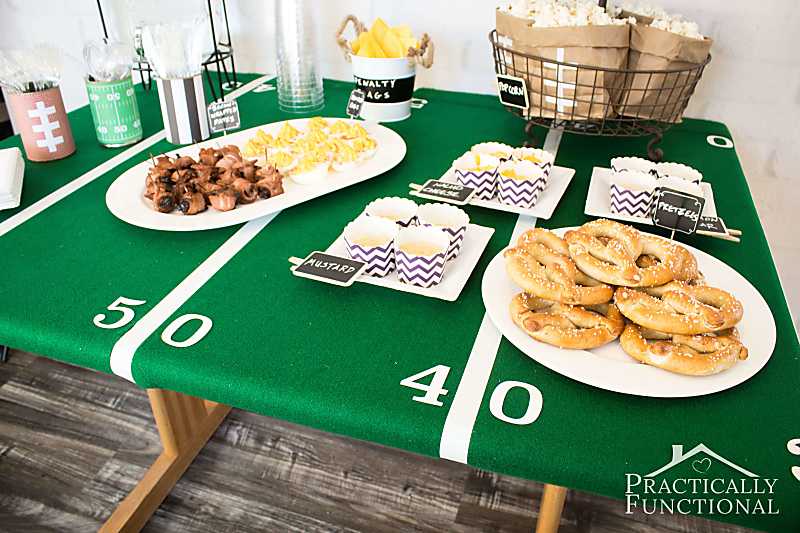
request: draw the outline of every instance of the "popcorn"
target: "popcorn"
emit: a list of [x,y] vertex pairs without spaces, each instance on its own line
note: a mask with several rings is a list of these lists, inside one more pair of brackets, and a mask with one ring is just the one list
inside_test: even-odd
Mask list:
[[615,12],[619,13],[623,10],[654,19],[666,19],[670,18],[666,11],[662,8],[646,2],[634,1],[630,0],[626,0],[621,2]]
[[680,15],[667,18],[656,19],[649,25],[652,27],[664,30],[687,37],[701,40],[705,38],[699,31],[698,23],[682,20]]
[[562,27],[596,25],[622,25],[630,23],[634,19],[616,19],[611,16],[593,0],[513,0],[502,4],[497,8],[515,16],[530,19],[533,27]]

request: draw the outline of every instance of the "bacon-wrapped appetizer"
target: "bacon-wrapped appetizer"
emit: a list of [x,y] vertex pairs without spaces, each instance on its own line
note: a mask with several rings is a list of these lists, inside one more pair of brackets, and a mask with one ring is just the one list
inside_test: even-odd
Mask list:
[[206,200],[202,193],[198,192],[189,192],[187,191],[180,199],[177,206],[179,211],[186,215],[193,215],[205,211],[207,208]]

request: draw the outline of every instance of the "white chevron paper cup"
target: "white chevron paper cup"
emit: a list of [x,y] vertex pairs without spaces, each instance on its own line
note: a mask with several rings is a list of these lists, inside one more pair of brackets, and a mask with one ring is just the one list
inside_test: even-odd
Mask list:
[[447,255],[447,261],[456,258],[460,252],[469,221],[469,217],[466,212],[452,205],[440,203],[428,203],[419,206],[417,213],[418,221],[421,226],[429,226],[437,228],[446,233],[450,240]]
[[416,225],[416,220],[417,204],[410,199],[397,197],[385,197],[374,200],[367,205],[364,212],[367,216],[383,218],[393,221],[401,228]]
[[655,173],[657,178],[661,179],[669,176],[683,179],[695,184],[700,184],[703,178],[702,173],[692,167],[680,163],[670,162],[662,162],[655,165]]
[[638,217],[647,217],[651,206],[656,180],[651,174],[641,171],[624,171],[612,173],[609,190],[610,198],[610,209],[612,213]]
[[383,218],[362,216],[349,223],[344,230],[344,239],[349,254],[351,258],[367,263],[364,273],[371,276],[382,277],[395,270],[394,241],[398,231],[397,225],[391,221]]
[[543,168],[527,160],[517,161],[511,160],[501,164],[499,169],[498,182],[498,196],[500,201],[505,204],[526,208],[534,207],[542,193],[547,187],[550,167]]
[[427,288],[439,284],[443,278],[450,239],[446,233],[436,228],[428,226],[418,226],[401,229],[398,234],[394,245],[397,275],[400,282]]
[[517,161],[528,161],[543,169],[542,170],[546,181],[548,181],[554,162],[554,157],[551,153],[541,149],[526,147],[515,148],[511,158]]
[[647,159],[630,156],[628,157],[618,157],[612,158],[610,162],[612,171],[616,173],[628,172],[628,171],[649,173],[650,174],[655,175],[656,171],[656,164]]
[[501,162],[512,158],[514,148],[506,144],[497,142],[484,142],[471,146],[470,152],[477,153],[484,155],[489,155],[498,158]]
[[491,155],[482,154],[475,152],[467,152],[453,162],[453,167],[456,177],[457,183],[464,186],[474,188],[476,192],[474,197],[479,199],[490,200],[494,198],[496,194],[497,171],[502,160]]

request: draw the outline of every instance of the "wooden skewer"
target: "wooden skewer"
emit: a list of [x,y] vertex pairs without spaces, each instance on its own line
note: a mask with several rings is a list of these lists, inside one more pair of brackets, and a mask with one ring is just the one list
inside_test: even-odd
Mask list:
[[288,258],[288,260],[289,262],[294,265],[298,265],[302,264],[303,260],[302,258],[294,257],[296,256],[292,256]]
[[741,242],[739,238],[729,234],[725,235],[719,233],[700,230],[695,232],[695,233],[720,239],[738,243]]
[[737,229],[729,228],[728,229],[728,233],[731,235],[736,236],[740,236],[742,235],[742,231]]

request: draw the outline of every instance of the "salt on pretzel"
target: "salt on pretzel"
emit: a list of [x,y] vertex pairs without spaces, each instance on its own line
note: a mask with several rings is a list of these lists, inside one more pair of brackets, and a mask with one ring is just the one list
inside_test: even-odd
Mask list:
[[567,254],[567,247],[562,239],[550,231],[540,228],[534,228],[523,233],[517,241],[517,246],[506,251],[504,255],[506,262],[506,269],[511,279],[527,292],[541,298],[568,304],[583,305],[590,305],[608,302],[613,295],[613,288],[590,278],[578,270],[574,263]]
[[650,329],[673,334],[690,335],[719,331],[731,328],[741,320],[743,313],[743,308],[740,302],[730,294],[720,289],[704,285],[690,285],[684,282],[671,282],[662,286],[644,289],[618,288],[614,296],[614,302],[624,316],[635,323]]
[[730,368],[739,360],[748,358],[748,351],[741,343],[735,328],[721,331],[717,333],[693,335],[674,335],[655,332],[629,322],[620,337],[620,345],[627,354],[640,362],[676,373],[695,376],[705,376],[719,373]]
[[609,343],[620,335],[624,327],[624,319],[614,304],[601,304],[586,308],[553,302],[521,292],[512,299],[510,310],[513,322],[534,339],[563,348],[576,349],[590,349]]
[[[683,277],[690,274],[691,264],[695,260],[688,251],[677,245],[659,237],[641,234],[636,228],[606,219],[599,219],[585,224],[576,230],[567,231],[565,238],[570,256],[581,271],[600,281],[615,285],[631,287],[647,287],[661,285],[675,279],[676,275]],[[637,259],[644,254],[656,258],[643,267],[637,264]],[[687,273],[682,273],[685,266]]]

